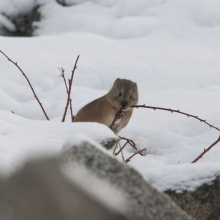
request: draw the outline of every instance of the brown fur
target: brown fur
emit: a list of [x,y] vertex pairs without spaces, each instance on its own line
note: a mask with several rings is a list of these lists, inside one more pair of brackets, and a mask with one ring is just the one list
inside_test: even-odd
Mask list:
[[117,119],[113,127],[113,131],[117,134],[123,128],[127,125],[131,117],[134,108],[130,108],[131,105],[136,105],[138,102],[138,91],[136,83],[126,79],[121,79],[117,78],[114,84],[110,91],[105,95],[91,102],[83,107],[77,114],[75,118],[74,122],[96,122],[110,126],[115,117],[115,115],[122,105],[123,107],[123,112],[120,119]]

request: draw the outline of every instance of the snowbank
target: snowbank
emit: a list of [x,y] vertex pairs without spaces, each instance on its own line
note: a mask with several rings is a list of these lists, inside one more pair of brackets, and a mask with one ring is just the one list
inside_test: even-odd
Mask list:
[[[218,127],[220,123],[219,110],[220,78],[219,74],[220,68],[219,58],[220,54],[220,5],[217,0],[205,1],[190,0],[182,1],[161,0],[117,1],[67,1],[73,5],[65,7],[51,0],[44,3],[40,9],[43,16],[41,21],[34,23],[38,28],[35,33],[38,37],[28,38],[14,38],[0,37],[0,49],[12,59],[17,62],[27,75],[33,86],[49,117],[54,122],[44,122],[45,118],[26,81],[17,68],[1,55],[0,60],[0,109],[8,112],[14,111],[16,115],[31,119],[39,120],[28,147],[21,148],[15,147],[22,139],[6,139],[0,146],[2,169],[7,173],[9,163],[12,170],[15,165],[14,158],[19,158],[21,154],[28,154],[30,148],[35,149],[31,144],[44,124],[51,126],[58,131],[66,100],[66,93],[63,79],[59,77],[58,67],[64,67],[66,78],[70,77],[77,55],[81,55],[79,59],[73,82],[72,94],[74,114],[86,103],[107,93],[116,78],[126,78],[137,82],[140,96],[140,104],[176,109],[196,115]],[[209,182],[214,176],[219,174],[219,165],[220,149],[218,144],[194,165],[190,164],[201,152],[217,139],[220,133],[194,119],[173,113],[143,109],[135,109],[133,116],[128,126],[119,135],[133,139],[139,149],[147,147],[147,155],[143,156],[137,155],[131,160],[130,165],[135,167],[143,176],[159,189],[164,190],[170,188],[181,190],[188,188],[191,190],[204,182]],[[3,0],[0,4],[0,12],[16,13],[13,7],[2,6],[9,1]],[[11,121],[10,131],[17,135],[16,123]],[[126,158],[135,152],[128,146],[124,152]],[[69,123],[64,123],[63,129],[71,130],[69,126],[75,126]],[[46,136],[47,144],[52,146],[54,142]],[[61,143],[68,136],[64,135],[56,151],[60,150]],[[0,118],[4,120],[8,117],[5,112]],[[11,151],[5,151],[5,145],[10,146]],[[25,142],[27,136],[19,131],[23,136]]]

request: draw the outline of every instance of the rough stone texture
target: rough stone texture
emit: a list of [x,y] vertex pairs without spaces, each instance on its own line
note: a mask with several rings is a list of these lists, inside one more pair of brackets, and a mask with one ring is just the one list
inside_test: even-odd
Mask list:
[[17,173],[10,179],[0,183],[0,219],[3,220],[89,220],[125,220],[125,217],[115,211],[111,210],[103,204],[86,193],[78,186],[65,178],[58,167],[57,161],[53,160],[45,160],[26,165],[23,170]]
[[187,220],[194,219],[189,216],[176,205],[169,197],[150,186],[142,177],[139,173],[132,168],[125,164],[121,163],[115,159],[102,152],[87,142],[84,142],[78,146],[74,146],[70,149],[65,152],[61,160],[61,164],[71,164],[75,166],[79,165],[84,166],[88,171],[92,173],[100,180],[106,181],[119,190],[123,195],[126,198],[128,209],[124,214],[135,220]]
[[108,138],[110,139],[103,140],[99,143],[107,149],[111,149],[119,140],[119,138]]
[[194,191],[192,192],[185,191],[182,193],[177,193],[174,191],[166,191],[167,194],[184,210],[196,219],[199,220],[220,220],[220,177],[218,177],[209,185],[205,184],[200,187]]
[[32,36],[35,29],[33,25],[32,25],[34,21],[39,21],[40,19],[40,14],[38,11],[39,6],[35,6],[31,12],[27,14],[21,14],[15,17],[8,17],[6,14],[5,16],[15,25],[16,29],[16,31],[12,31],[7,29],[8,28],[2,27],[0,25],[0,35],[7,36]]

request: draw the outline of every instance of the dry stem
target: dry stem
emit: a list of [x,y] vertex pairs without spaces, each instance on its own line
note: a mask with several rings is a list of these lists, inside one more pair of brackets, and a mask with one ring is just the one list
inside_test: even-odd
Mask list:
[[187,113],[181,112],[180,110],[176,110],[164,108],[159,107],[145,106],[145,104],[143,105],[133,105],[130,107],[140,108],[138,107],[148,108],[156,110],[156,109],[161,110],[169,111],[173,113],[174,112],[179,113],[185,115],[189,117],[192,117],[200,121],[201,122],[203,122],[208,125],[212,128],[214,128],[219,131],[220,131],[220,129],[219,128],[212,125],[207,122],[206,121],[206,120],[201,119],[197,116],[192,115]]
[[70,101],[70,97],[72,84],[74,74],[75,70],[77,67],[78,66],[76,66],[80,55],[78,55],[78,56],[75,63],[72,73],[69,85],[69,88],[67,101],[64,113],[62,120],[63,123],[65,120],[66,115],[68,107]]
[[[129,139],[128,139],[124,137],[119,136],[119,138],[125,140],[136,150],[137,150],[137,149],[133,140]],[[142,155],[141,152],[140,155]]]
[[202,153],[193,161],[190,163],[194,163],[197,162],[201,157],[202,159],[202,156],[206,153],[215,145],[220,141],[220,135],[217,140],[209,147],[206,149],[204,149],[203,153]]
[[111,130],[113,128],[114,124],[118,117],[121,113],[122,111],[122,107],[121,107],[115,117],[113,121],[109,127]]
[[13,63],[21,72],[26,79],[34,95],[34,96],[38,102],[44,114],[47,119],[48,121],[49,119],[44,109],[42,104],[39,100],[29,80],[25,74],[22,70],[18,65],[17,62],[12,61],[9,57],[0,50],[0,51],[8,60],[9,61]]
[[123,137],[119,136],[120,139],[125,140],[135,149],[137,150],[137,148],[135,146],[135,142],[134,144],[133,140]]
[[[61,66],[61,68],[57,68],[59,69],[61,73],[60,78],[61,76],[64,80],[64,81],[66,88],[67,96],[69,93],[69,92],[66,81],[64,74],[64,70]],[[71,114],[71,122],[75,121],[74,120],[74,118],[72,110],[72,102],[71,104],[72,99],[69,99],[70,108]],[[69,82],[69,89],[71,85],[70,84],[70,79]]]
[[143,148],[145,149],[139,150],[139,151],[135,153],[127,159],[126,158],[125,163],[128,163],[132,157],[133,157],[137,154],[142,153],[144,150],[146,153],[146,148]]
[[127,142],[122,146],[124,147],[120,148],[120,150],[116,153],[115,154],[116,157],[124,148],[127,144],[129,142]]
[[116,143],[116,145],[113,151],[113,154],[115,154],[115,152],[118,146],[118,144],[120,140]]
[[[69,99],[70,107],[71,115],[71,119],[73,123],[74,119],[72,108],[72,99]],[[71,86],[71,81],[69,79],[69,89]]]
[[72,102],[71,104],[72,99],[68,100],[70,101],[70,105],[71,117],[71,121],[73,122],[75,117],[73,116],[72,107]]
[[64,70],[61,66],[61,68],[57,68],[60,70],[61,74],[59,77],[61,77],[65,80],[64,81],[66,87],[67,95],[68,93],[68,89],[66,81],[64,74]]
[[[208,125],[212,128],[214,128],[219,131],[220,131],[220,129],[219,128],[214,126],[202,119],[197,116],[192,115],[187,113],[181,112],[180,110],[176,110],[164,108],[159,107],[145,106],[145,104],[143,105],[134,105],[130,106],[133,107],[140,108],[138,107],[148,108],[156,110],[156,109],[161,110],[169,111],[173,113],[174,112],[179,113],[185,115],[189,117],[192,117],[200,121],[201,122],[203,122]],[[202,153],[191,163],[195,163],[196,162],[206,153],[215,145],[220,141],[220,135],[216,142],[214,142],[211,146],[206,149],[204,149],[203,153]]]
[[125,162],[124,157],[120,143],[119,141],[120,152],[121,152],[123,162]]

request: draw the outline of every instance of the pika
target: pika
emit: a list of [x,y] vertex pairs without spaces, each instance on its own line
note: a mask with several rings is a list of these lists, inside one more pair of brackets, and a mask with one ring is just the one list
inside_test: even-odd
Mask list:
[[128,123],[132,115],[133,109],[129,106],[138,104],[138,91],[137,84],[129,80],[125,79],[121,79],[117,78],[109,92],[105,95],[91,102],[86,105],[81,109],[80,109],[75,118],[74,122],[97,122],[105,125],[109,127],[111,124],[120,108],[123,107],[123,111],[117,119],[112,129],[117,135]]

